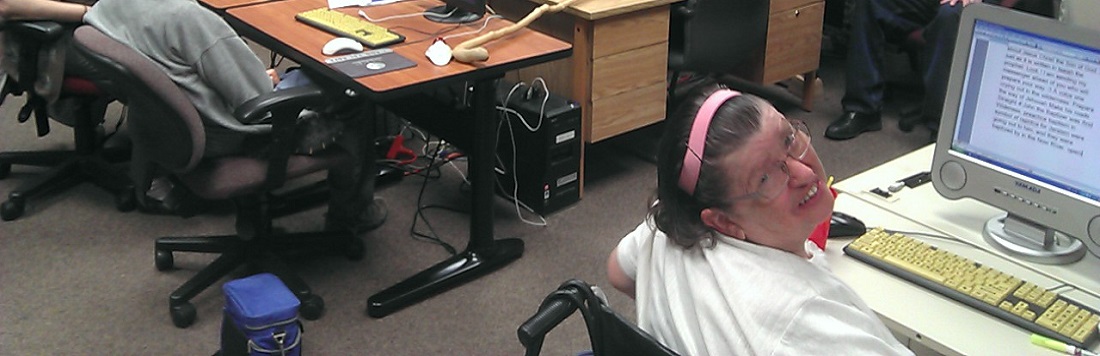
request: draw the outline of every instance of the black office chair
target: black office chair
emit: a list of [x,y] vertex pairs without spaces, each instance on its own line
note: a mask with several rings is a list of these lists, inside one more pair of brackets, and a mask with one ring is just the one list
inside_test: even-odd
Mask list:
[[291,154],[298,114],[304,107],[321,108],[331,97],[315,86],[305,86],[268,93],[245,103],[234,112],[244,122],[254,122],[270,113],[273,125],[272,144],[266,158],[243,156],[204,158],[205,135],[200,116],[186,94],[151,60],[90,26],[82,26],[75,30],[73,47],[103,72],[91,80],[129,106],[129,127],[133,144],[131,174],[138,192],[146,192],[155,174],[169,172],[192,193],[204,199],[216,201],[232,199],[237,208],[236,235],[199,237],[163,237],[156,240],[156,267],[162,271],[174,268],[173,252],[221,253],[219,257],[169,296],[169,308],[173,323],[178,327],[187,327],[195,321],[196,310],[189,300],[243,263],[255,270],[267,270],[278,276],[301,300],[300,314],[307,319],[320,318],[325,303],[301,279],[291,273],[278,256],[299,252],[319,252],[340,253],[356,261],[364,256],[363,242],[347,231],[296,233],[280,233],[273,229],[273,220],[301,204],[286,201],[286,195],[273,192],[284,185],[285,181],[350,163],[351,155],[339,148],[331,148],[308,156]]
[[518,328],[517,333],[521,344],[525,347],[527,356],[536,356],[540,354],[545,335],[572,314],[576,310],[580,310],[586,324],[594,355],[632,355],[636,356],[649,355],[677,355],[677,354],[610,308],[607,304],[594,290],[592,286],[581,280],[571,279],[549,294],[540,305],[538,311]]
[[763,56],[764,42],[766,36],[769,13],[769,2],[758,0],[688,0],[672,5],[670,16],[668,68],[671,73],[668,89],[668,109],[675,108],[676,89],[682,72],[691,72],[713,77],[742,72],[738,70],[751,60]]
[[[74,117],[72,122],[75,145],[74,150],[0,152],[0,179],[6,178],[10,173],[13,165],[45,166],[52,169],[8,193],[8,200],[0,204],[0,219],[7,221],[14,220],[24,214],[28,200],[47,192],[59,190],[89,181],[112,193],[116,198],[116,206],[119,211],[130,211],[136,207],[132,188],[127,176],[113,165],[128,159],[128,146],[119,145],[109,149],[104,146],[104,137],[100,131],[107,105],[112,100],[86,79],[67,72],[61,85],[61,101],[73,107]],[[27,94],[26,102],[18,115],[18,121],[25,122],[33,115],[38,135],[43,136],[49,132],[49,123],[46,99],[37,94],[33,87],[38,79],[40,50],[64,38],[73,26],[49,21],[11,21],[4,24],[2,30],[10,41],[15,41],[19,48],[18,80],[7,81],[0,96]]]

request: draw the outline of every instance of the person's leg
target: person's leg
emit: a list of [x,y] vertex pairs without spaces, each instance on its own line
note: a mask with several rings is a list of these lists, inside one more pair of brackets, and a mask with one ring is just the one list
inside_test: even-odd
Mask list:
[[347,116],[345,123],[345,132],[338,140],[337,145],[352,154],[354,164],[345,165],[329,171],[328,179],[331,195],[325,225],[327,229],[347,229],[356,234],[372,230],[380,226],[387,219],[387,208],[383,200],[374,197],[378,168],[375,163],[376,155],[373,144],[372,116],[375,105],[360,105],[360,108],[347,112],[328,113],[331,115]]
[[898,41],[911,32],[919,29],[930,20],[936,4],[935,0],[858,0],[850,16],[851,26],[849,37],[849,49],[846,62],[846,89],[842,104],[844,114],[826,128],[826,137],[834,139],[847,139],[856,137],[863,132],[881,129],[880,113],[881,113],[886,80],[883,50],[888,40]]
[[942,113],[953,54],[954,47],[963,6],[958,4],[954,6],[946,5],[939,6],[935,16],[924,30],[924,37],[928,45],[922,53],[922,60],[926,68],[923,78],[925,89],[925,94],[922,106],[922,120],[933,132],[937,129]]

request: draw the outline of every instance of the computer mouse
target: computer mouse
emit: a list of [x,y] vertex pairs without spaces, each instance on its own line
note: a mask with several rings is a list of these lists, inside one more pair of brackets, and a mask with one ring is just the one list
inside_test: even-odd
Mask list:
[[364,50],[363,45],[355,39],[344,37],[338,37],[329,41],[323,46],[322,51],[323,54],[329,56],[361,52]]
[[829,238],[838,237],[854,237],[862,235],[866,232],[866,225],[861,221],[853,216],[840,212],[834,210],[830,221]]

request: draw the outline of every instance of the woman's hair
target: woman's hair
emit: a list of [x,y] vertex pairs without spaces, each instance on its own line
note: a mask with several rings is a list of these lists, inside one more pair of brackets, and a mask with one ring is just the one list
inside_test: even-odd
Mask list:
[[731,195],[727,167],[719,167],[721,159],[744,145],[745,140],[759,130],[762,109],[767,102],[756,96],[745,94],[733,96],[718,107],[706,131],[705,149],[702,153],[697,182],[693,194],[689,194],[679,184],[690,133],[697,114],[706,99],[723,88],[711,86],[700,89],[687,98],[666,122],[665,131],[660,143],[657,160],[658,180],[656,199],[650,206],[649,213],[658,228],[677,244],[686,248],[694,247],[701,241],[713,241],[715,231],[703,224],[700,218],[701,211],[706,208],[727,208],[733,203],[727,200]]

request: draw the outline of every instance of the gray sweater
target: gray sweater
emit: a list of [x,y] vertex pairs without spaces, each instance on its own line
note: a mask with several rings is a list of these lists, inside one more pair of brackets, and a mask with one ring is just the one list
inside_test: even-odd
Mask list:
[[86,13],[84,21],[117,40],[132,47],[163,67],[168,75],[191,98],[203,120],[207,135],[206,156],[214,156],[239,152],[244,135],[270,132],[270,125],[242,123],[233,116],[233,110],[245,101],[272,90],[272,83],[259,59],[230,26],[217,15],[192,0],[101,0]]

